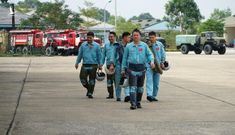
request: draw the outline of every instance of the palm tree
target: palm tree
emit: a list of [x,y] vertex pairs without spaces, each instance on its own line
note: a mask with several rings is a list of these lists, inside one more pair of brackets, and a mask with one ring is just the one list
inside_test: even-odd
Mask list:
[[7,0],[1,0],[2,3],[7,3],[9,1]]

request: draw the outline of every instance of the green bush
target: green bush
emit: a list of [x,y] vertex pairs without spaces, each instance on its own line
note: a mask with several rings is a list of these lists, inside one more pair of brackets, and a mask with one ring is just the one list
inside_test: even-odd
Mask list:
[[168,50],[176,50],[176,42],[175,44],[176,35],[182,34],[178,31],[174,31],[170,30],[169,31],[165,31],[159,32],[160,36],[164,38],[166,40],[166,44],[170,47],[168,48],[166,49]]

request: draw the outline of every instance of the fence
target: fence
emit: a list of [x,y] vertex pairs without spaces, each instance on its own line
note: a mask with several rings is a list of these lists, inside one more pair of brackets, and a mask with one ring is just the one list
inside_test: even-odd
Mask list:
[[8,36],[8,32],[4,31],[0,31],[0,53],[5,53],[7,51],[8,47],[8,41],[9,43]]

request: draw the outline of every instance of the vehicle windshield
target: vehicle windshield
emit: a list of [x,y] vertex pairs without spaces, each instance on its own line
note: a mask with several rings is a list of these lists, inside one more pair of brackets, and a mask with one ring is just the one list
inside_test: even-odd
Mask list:
[[205,33],[206,37],[217,37],[217,36],[216,32],[209,32]]
[[82,40],[86,40],[87,38],[87,37],[86,33],[81,33],[80,36]]
[[47,34],[48,39],[49,38],[53,38],[61,36],[60,35],[56,33],[51,33]]

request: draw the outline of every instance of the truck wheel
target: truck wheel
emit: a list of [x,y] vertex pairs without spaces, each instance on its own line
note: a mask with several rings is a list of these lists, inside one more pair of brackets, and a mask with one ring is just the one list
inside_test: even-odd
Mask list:
[[73,50],[73,55],[78,55],[78,50],[79,49],[75,48]]
[[28,47],[24,46],[26,47],[23,47],[22,52],[24,55],[28,55],[29,54],[29,50]]
[[54,54],[54,50],[53,47],[47,47],[45,51],[45,55],[48,56],[52,56]]
[[57,51],[57,54],[60,56],[62,56],[64,52],[64,50],[61,50],[61,49]]
[[22,53],[22,48],[18,46],[19,47],[16,47],[15,53],[19,54]]
[[46,47],[44,46],[40,48],[40,52],[41,54],[45,54]]
[[204,51],[206,55],[211,55],[213,50],[211,45],[208,44],[204,46]]
[[189,47],[186,45],[182,45],[181,48],[181,53],[184,54],[188,54],[189,50]]
[[63,56],[69,56],[69,50],[65,50],[63,53]]
[[200,49],[196,49],[194,50],[195,54],[201,54],[202,52],[202,50]]
[[68,49],[66,53],[68,57],[69,56],[73,54],[73,49]]
[[12,46],[9,51],[9,53],[14,54],[15,50],[15,47]]
[[226,50],[226,47],[220,47],[218,51],[219,54],[221,55],[225,54]]

